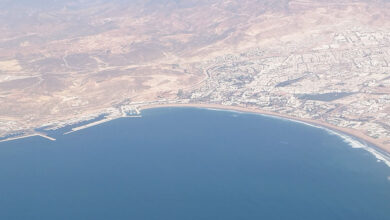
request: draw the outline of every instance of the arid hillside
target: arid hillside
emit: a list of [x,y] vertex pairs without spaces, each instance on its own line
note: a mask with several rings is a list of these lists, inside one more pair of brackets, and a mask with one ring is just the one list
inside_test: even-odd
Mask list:
[[330,0],[194,0],[108,1],[100,0],[48,1],[44,0],[26,1],[0,1],[0,122],[0,136],[21,131],[31,131],[35,128],[61,121],[72,120],[126,104],[155,102],[206,103],[245,106],[285,114],[291,116],[311,119],[355,130],[387,146],[390,142],[390,75],[389,71],[390,53],[390,3],[386,1]]

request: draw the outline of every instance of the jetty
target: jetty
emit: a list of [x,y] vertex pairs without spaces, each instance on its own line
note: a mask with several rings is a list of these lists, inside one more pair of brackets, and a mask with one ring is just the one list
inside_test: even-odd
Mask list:
[[143,116],[141,115],[128,115],[124,116],[120,116],[123,118],[140,118]]
[[41,133],[37,133],[36,136],[39,136],[47,139],[53,141],[57,140],[56,139],[45,134]]
[[45,134],[41,133],[31,133],[33,134],[28,134],[19,136],[11,137],[1,140],[0,141],[1,142],[7,142],[9,141],[21,139],[30,137],[39,136],[52,141],[55,141],[56,139]]
[[71,129],[71,131],[64,133],[64,135],[72,133],[76,131],[77,131],[88,128],[94,126],[110,121],[115,119],[118,117],[113,118],[109,117],[111,118],[105,118],[101,120],[97,121],[84,125],[77,127]]

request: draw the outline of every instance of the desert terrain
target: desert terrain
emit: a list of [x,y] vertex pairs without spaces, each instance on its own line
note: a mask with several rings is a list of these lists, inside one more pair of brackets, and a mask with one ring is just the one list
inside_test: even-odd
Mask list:
[[390,152],[390,1],[278,0],[243,0],[135,1],[58,1],[54,2],[42,0],[39,5],[32,5],[27,1],[0,1],[0,65],[0,136],[27,135],[43,129],[52,129],[90,119],[102,114],[109,118],[119,117],[138,110],[141,106],[178,104],[191,104],[214,105],[258,110],[332,126],[363,138]]

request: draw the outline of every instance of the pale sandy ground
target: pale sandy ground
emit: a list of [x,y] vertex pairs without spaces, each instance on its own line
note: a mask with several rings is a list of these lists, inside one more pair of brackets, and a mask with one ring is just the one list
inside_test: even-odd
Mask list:
[[265,115],[274,116],[289,119],[306,123],[313,125],[322,127],[330,129],[334,131],[346,134],[359,139],[369,144],[377,147],[389,153],[390,153],[390,146],[384,144],[379,140],[377,140],[366,135],[362,132],[352,129],[346,128],[342,128],[326,123],[314,120],[308,119],[304,119],[267,111],[251,108],[235,106],[230,106],[215,104],[164,104],[160,105],[149,105],[141,106],[140,109],[141,111],[147,109],[157,108],[172,107],[186,107],[207,108],[225,110],[232,110],[241,112],[254,113]]

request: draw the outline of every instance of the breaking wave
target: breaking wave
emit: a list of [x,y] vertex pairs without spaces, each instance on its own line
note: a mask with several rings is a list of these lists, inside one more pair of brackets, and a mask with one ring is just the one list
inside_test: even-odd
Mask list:
[[[385,163],[389,168],[390,166],[390,154],[386,153],[379,149],[366,143],[361,140],[356,140],[358,139],[337,131],[324,127],[293,119],[289,118],[279,117],[281,116],[270,115],[259,113],[248,113],[250,114],[254,114],[261,115],[267,117],[276,118],[280,120],[290,121],[306,125],[312,127],[324,130],[329,134],[338,136],[343,139],[343,141],[349,145],[353,148],[366,150],[368,152],[375,156],[375,158],[379,161]],[[238,113],[247,113],[235,110],[228,110],[221,109],[207,108],[208,110],[219,111],[224,111]]]

